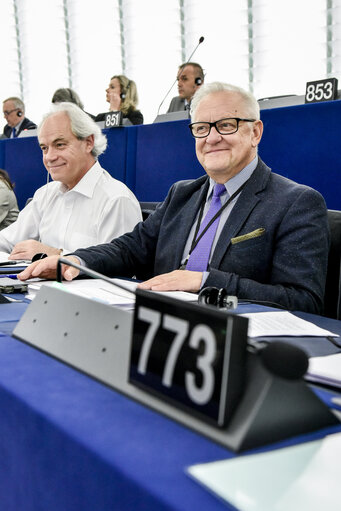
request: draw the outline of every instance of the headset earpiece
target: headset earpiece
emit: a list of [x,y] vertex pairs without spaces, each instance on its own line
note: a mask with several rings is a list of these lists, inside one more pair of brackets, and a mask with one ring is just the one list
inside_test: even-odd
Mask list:
[[17,116],[20,117],[23,115],[22,111],[19,110],[17,113]]
[[215,287],[206,287],[199,292],[198,299],[198,303],[215,306],[219,308],[231,309],[235,309],[238,305],[238,301],[237,297],[233,296],[229,296],[227,291],[224,287],[219,289]]
[[207,287],[203,289],[199,292],[198,299],[198,303],[201,303],[209,305],[217,305],[217,300],[219,292],[219,289],[214,287]]
[[123,101],[126,97],[126,95],[129,89],[131,82],[129,79],[125,92],[121,92],[120,97]]
[[195,79],[195,83],[197,86],[202,85],[203,81],[202,78],[198,77]]

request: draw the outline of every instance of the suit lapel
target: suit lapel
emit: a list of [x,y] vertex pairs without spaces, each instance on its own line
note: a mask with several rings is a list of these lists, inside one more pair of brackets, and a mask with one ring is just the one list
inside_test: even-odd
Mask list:
[[258,194],[266,187],[271,171],[259,158],[259,162],[249,181],[246,185],[231,212],[223,228],[212,257],[211,264],[213,267],[218,268],[226,252],[230,247],[230,240],[238,234],[253,209],[261,199]]

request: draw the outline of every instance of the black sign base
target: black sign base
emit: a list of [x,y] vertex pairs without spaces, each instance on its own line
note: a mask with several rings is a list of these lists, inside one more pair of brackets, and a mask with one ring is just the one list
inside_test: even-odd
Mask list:
[[248,371],[246,388],[242,399],[226,431],[226,443],[234,452],[257,447],[334,425],[339,424],[338,419],[316,395],[303,380],[288,380],[271,374],[262,364],[260,357],[250,353],[248,360]]

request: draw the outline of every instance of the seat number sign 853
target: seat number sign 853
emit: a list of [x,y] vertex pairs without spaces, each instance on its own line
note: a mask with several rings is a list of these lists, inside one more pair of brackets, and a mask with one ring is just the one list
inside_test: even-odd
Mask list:
[[337,99],[337,94],[338,80],[335,78],[327,78],[329,79],[318,80],[320,81],[307,82],[306,86],[305,103],[312,103]]
[[[236,395],[240,395],[242,387],[244,358],[246,347],[246,325],[243,319],[209,307],[200,306],[141,291],[137,291],[136,300],[129,381],[133,384],[187,411],[221,427],[225,425],[234,408]],[[231,361],[237,364],[239,371],[231,370]],[[232,394],[228,388],[229,384],[233,386]],[[236,325],[240,336],[236,337]]]

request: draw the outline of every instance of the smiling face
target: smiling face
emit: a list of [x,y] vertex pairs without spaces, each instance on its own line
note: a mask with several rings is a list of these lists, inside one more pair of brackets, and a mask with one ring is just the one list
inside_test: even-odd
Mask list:
[[[220,135],[213,126],[210,133],[206,138],[196,138],[196,152],[198,160],[208,174],[215,182],[224,184],[226,182],[238,173],[249,163],[253,160],[257,153],[257,145],[259,144],[262,134],[263,126],[261,121],[249,122],[240,121],[238,132],[228,135]],[[218,120],[231,117],[248,118],[253,118],[250,115],[240,94],[236,92],[226,91],[210,93],[202,99],[195,112],[194,122],[214,122]]]
[[95,163],[95,159],[91,153],[94,145],[94,139],[93,134],[81,141],[72,133],[70,120],[68,116],[65,112],[59,112],[52,115],[46,119],[41,128],[39,134],[39,142],[43,155],[43,162],[48,172],[50,173],[53,180],[61,182],[70,189],[74,187],[91,167]]

